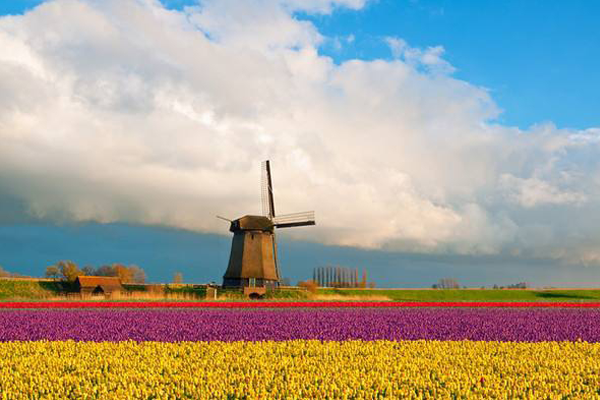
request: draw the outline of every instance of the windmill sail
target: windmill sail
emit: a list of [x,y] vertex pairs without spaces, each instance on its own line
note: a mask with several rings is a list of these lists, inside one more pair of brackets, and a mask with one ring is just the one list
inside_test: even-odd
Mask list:
[[314,211],[306,211],[308,212],[303,212],[281,215],[273,218],[274,227],[281,228],[315,225],[315,220]]
[[270,164],[269,160],[262,162],[261,190],[262,210],[264,215],[271,219],[275,218],[275,210],[273,192],[273,188],[270,168]]

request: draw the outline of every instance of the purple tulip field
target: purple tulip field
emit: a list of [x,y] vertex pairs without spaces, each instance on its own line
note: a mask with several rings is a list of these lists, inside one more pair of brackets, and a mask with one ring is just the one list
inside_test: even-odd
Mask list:
[[575,341],[600,342],[600,309],[553,309],[521,308],[514,309],[482,308],[383,308],[377,309],[213,309],[189,310],[148,309],[102,310],[6,310],[0,313],[0,341],[74,340],[79,341],[153,341],[168,342],[191,341],[281,341],[299,339],[314,339],[328,341],[355,340],[466,340],[531,342],[552,341]]

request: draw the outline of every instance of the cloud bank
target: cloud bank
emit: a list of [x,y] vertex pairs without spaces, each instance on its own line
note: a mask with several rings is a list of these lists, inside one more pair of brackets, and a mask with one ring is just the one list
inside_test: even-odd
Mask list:
[[[600,168],[600,129],[569,130],[545,122],[524,131],[494,122],[500,111],[487,90],[452,77],[454,69],[443,57],[443,47],[413,48],[401,38],[381,38],[390,45],[390,60],[349,60],[339,65],[317,51],[325,39],[314,25],[295,16],[297,12],[330,13],[341,7],[361,9],[366,0],[303,0],[203,1],[182,11],[168,10],[154,0],[51,0],[20,16],[0,17],[0,183],[0,202],[21,215],[52,221],[121,221],[172,226],[205,232],[227,233],[227,228],[215,215],[235,217],[260,211],[259,169],[261,160],[272,159],[277,209],[281,213],[316,209],[318,227],[289,230],[292,236],[321,243],[414,252],[465,254],[505,254],[563,259],[571,262],[598,263],[600,259]],[[17,216],[0,213],[3,223],[13,222]]]

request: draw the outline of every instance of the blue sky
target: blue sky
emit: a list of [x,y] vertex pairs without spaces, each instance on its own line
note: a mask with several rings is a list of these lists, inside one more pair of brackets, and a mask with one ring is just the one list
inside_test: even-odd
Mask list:
[[[128,0],[97,2],[87,10],[59,0],[56,10],[44,10],[33,23],[10,24],[0,19],[0,33],[6,31],[15,55],[0,56],[0,103],[7,111],[0,116],[0,137],[7,146],[0,150],[0,265],[9,270],[34,275],[56,260],[71,259],[83,265],[122,262],[142,265],[152,281],[169,280],[176,270],[192,281],[219,281],[229,253],[229,232],[212,220],[215,214],[254,213],[259,161],[274,158],[276,193],[287,212],[315,207],[318,225],[313,232],[308,227],[280,236],[283,273],[294,281],[310,277],[313,267],[332,263],[368,269],[379,286],[426,286],[448,275],[470,286],[532,282],[538,285],[586,286],[586,282],[600,282],[600,240],[594,215],[600,215],[600,123],[598,92],[600,88],[600,3],[588,1],[470,1],[372,0],[359,10],[336,6],[330,14],[297,8],[290,19],[278,2],[214,2],[201,13],[188,13],[182,30],[168,19],[145,23],[158,15],[150,6]],[[0,1],[0,15],[22,14],[40,4],[39,0]],[[406,41],[406,53],[395,61],[388,38]],[[181,11],[194,0],[164,0],[166,8]],[[198,28],[214,41],[211,48],[188,32]],[[335,62],[332,68],[309,52],[312,47]],[[450,63],[455,72],[436,72],[435,68]],[[44,43],[46,29],[52,30],[56,40]],[[442,45],[444,54],[429,51]],[[432,55],[437,65],[426,64]],[[40,76],[56,76],[45,82]]]

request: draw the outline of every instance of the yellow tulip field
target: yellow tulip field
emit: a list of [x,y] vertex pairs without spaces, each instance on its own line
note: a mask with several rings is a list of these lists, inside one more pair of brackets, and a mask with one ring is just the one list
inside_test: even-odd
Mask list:
[[200,399],[277,398],[293,399],[306,398],[340,398],[344,399],[399,398],[443,399],[448,398],[492,398],[561,399],[600,398],[600,343],[574,342],[546,342],[530,343],[483,341],[330,341],[304,340],[251,342],[247,341],[221,342],[81,342],[69,341],[16,341],[0,343],[0,399],[70,398],[95,399],[157,398],[161,399],[196,398]]

